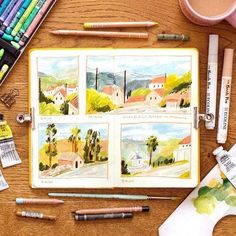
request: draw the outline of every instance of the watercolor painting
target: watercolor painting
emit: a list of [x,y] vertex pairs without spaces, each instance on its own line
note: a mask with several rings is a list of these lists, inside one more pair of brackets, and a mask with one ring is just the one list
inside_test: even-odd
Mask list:
[[190,124],[155,123],[140,123],[138,124],[123,124],[121,130],[121,174],[123,177],[142,176],[161,176],[181,178],[190,178],[191,148],[191,128]]
[[112,114],[127,113],[138,113],[143,112],[148,113],[163,112],[178,113],[189,112],[191,104],[191,86],[192,82],[191,73],[191,56],[118,56],[114,57],[108,56],[88,56],[87,61],[87,114],[106,113]]
[[58,58],[48,57],[40,57],[37,61],[38,70],[39,90],[39,111],[40,115],[48,116],[51,115],[75,115],[79,113],[79,98],[78,94],[79,86],[79,57],[62,57]]
[[56,124],[53,123],[49,124],[39,124],[39,168],[40,178],[67,178],[88,177],[107,178],[108,172],[108,124]]
[[198,191],[198,196],[192,200],[197,213],[211,215],[215,213],[217,207],[221,202],[221,204],[225,204],[231,207],[236,207],[236,190],[229,180],[226,177],[222,172],[221,175],[221,180],[215,179],[217,178],[212,178],[206,186],[202,186]]

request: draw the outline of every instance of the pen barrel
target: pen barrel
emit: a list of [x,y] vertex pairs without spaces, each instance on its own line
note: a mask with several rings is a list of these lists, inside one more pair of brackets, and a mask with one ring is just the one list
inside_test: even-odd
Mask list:
[[40,219],[49,220],[53,221],[57,219],[56,218],[55,216],[47,215],[44,214],[39,212],[28,211],[18,212],[20,211],[16,212],[16,215],[22,217],[29,218]]
[[77,215],[76,213],[75,218],[75,220],[78,221],[88,221],[97,220],[114,219],[126,219],[134,217],[132,213],[112,213],[110,214],[89,214]]
[[116,213],[120,213],[137,212],[147,212],[149,211],[149,207],[147,206],[143,206],[141,207],[131,207],[115,208],[109,208],[93,209],[87,209],[75,211],[76,214],[81,214],[79,215],[86,214],[101,214]]
[[83,36],[88,36],[103,37],[107,37],[112,38],[110,37],[117,38],[132,38],[147,39],[148,37],[148,33],[141,33],[123,32],[110,32],[100,31],[85,31],[67,30],[61,30],[57,31],[52,32],[59,35],[66,35]]

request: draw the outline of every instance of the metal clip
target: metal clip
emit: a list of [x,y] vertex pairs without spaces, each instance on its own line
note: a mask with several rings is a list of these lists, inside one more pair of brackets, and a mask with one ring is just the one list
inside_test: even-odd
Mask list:
[[199,122],[201,121],[210,122],[214,119],[214,115],[212,113],[206,114],[202,114],[198,113],[198,111],[197,107],[194,107],[194,128],[197,129],[199,128]]
[[30,114],[18,114],[16,118],[17,122],[21,124],[25,123],[26,122],[30,122],[31,124],[32,129],[34,130],[35,128],[35,121],[34,112],[34,108],[31,108],[30,110]]

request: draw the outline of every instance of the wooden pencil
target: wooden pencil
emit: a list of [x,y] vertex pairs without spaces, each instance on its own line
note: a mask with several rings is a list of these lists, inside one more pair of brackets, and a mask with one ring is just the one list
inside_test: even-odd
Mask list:
[[71,30],[54,30],[56,31],[51,31],[52,34],[58,35],[62,35],[66,36],[70,35],[77,36],[89,36],[98,37],[115,38],[131,38],[144,39],[148,39],[148,33],[142,33],[124,32],[119,32],[101,31],[89,31]]

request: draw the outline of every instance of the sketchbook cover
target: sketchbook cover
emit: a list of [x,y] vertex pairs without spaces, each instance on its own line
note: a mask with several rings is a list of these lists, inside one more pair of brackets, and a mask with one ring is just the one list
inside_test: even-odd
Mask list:
[[35,188],[101,188],[124,187],[193,187],[197,185],[199,180],[199,135],[198,130],[194,128],[194,108],[199,106],[198,61],[198,53],[196,49],[51,49],[39,50],[35,49],[30,52],[30,107],[34,112],[34,119],[35,128],[30,130],[30,178],[31,186]]

